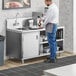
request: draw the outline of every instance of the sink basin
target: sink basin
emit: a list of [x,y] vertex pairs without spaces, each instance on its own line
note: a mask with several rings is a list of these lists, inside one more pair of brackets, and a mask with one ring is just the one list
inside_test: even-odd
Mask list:
[[33,30],[44,29],[42,28],[44,27],[40,28],[35,27],[37,28],[31,27],[27,28],[16,28],[19,30]]

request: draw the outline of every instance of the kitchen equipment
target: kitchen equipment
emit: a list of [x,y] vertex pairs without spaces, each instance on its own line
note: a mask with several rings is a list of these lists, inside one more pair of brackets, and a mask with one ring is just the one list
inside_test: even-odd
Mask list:
[[43,53],[44,52],[45,53],[49,53],[50,52],[50,48],[48,47],[44,47]]
[[40,45],[40,54],[43,53],[43,45]]
[[29,27],[33,27],[33,20],[29,20]]
[[29,29],[34,30],[38,29],[37,25],[34,25],[34,20],[32,19],[30,20],[29,21]]
[[37,20],[38,16],[42,17],[42,14],[44,13],[40,12],[32,12],[32,17],[34,21],[34,25],[37,25]]
[[18,26],[14,26],[14,25],[16,18],[7,19],[6,22],[7,20],[7,29],[14,29],[23,28],[28,29],[29,24],[28,20],[32,18],[33,17],[29,17],[25,18],[17,18],[17,20]]

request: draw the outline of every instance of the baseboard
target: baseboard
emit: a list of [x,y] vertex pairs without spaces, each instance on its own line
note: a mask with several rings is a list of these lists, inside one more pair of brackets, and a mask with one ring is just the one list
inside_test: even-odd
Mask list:
[[70,54],[74,54],[75,56],[76,53],[72,51],[63,51]]

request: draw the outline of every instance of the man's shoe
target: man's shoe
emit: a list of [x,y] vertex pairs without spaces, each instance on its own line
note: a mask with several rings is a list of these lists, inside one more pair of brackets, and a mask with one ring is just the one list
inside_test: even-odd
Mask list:
[[54,63],[56,62],[56,59],[51,59],[51,62]]
[[44,62],[49,63],[55,63],[56,61],[56,59],[47,59],[49,60],[45,60]]
[[[50,56],[47,56],[47,60],[50,59],[51,59]],[[57,56],[55,58],[57,61]]]

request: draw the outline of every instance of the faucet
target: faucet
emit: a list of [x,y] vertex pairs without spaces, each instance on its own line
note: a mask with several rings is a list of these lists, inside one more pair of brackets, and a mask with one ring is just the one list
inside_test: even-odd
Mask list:
[[16,15],[16,19],[14,24],[12,25],[16,26],[19,25],[18,20],[17,22],[17,18],[19,14],[18,12]]

